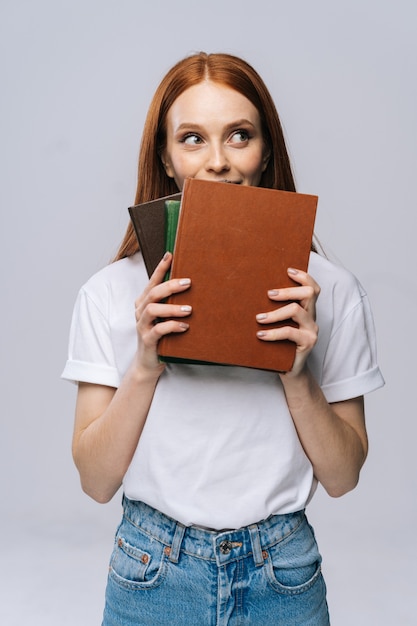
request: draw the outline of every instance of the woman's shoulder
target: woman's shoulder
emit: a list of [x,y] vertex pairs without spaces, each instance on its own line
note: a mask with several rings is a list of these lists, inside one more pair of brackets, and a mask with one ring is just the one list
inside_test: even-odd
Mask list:
[[332,261],[316,253],[312,253],[310,258],[309,269],[310,274],[320,286],[320,293],[317,303],[317,317],[320,321],[321,331],[327,324],[330,331],[355,314],[361,316],[370,317],[371,313],[367,292],[354,274],[343,266]]
[[313,251],[310,255],[309,266],[308,270],[310,275],[315,279],[322,289],[354,292],[364,296],[365,292],[357,277],[352,272],[342,265],[329,260],[329,259]]
[[98,271],[88,279],[81,289],[91,296],[102,296],[109,293],[116,295],[129,293],[133,291],[137,297],[147,283],[148,279],[142,256],[139,252],[129,257],[124,258],[109,264]]

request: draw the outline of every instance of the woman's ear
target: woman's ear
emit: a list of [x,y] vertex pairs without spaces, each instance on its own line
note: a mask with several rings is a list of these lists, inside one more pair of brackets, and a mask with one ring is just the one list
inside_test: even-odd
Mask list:
[[164,150],[160,155],[160,158],[163,166],[168,177],[170,178],[174,178],[174,172],[171,163]]

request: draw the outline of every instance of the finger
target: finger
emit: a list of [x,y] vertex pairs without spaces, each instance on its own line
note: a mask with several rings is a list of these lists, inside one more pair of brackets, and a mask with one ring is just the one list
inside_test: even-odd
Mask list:
[[153,325],[141,334],[141,345],[146,349],[152,349],[156,351],[158,343],[163,336],[174,333],[182,333],[188,330],[189,326],[187,322],[179,320],[168,320]]
[[[288,268],[287,272],[292,281],[297,283],[302,286],[311,287],[316,293],[320,293],[320,288],[318,284],[310,274],[301,270],[290,268]],[[285,288],[280,289],[278,288],[274,290],[271,290],[272,292],[285,291]],[[290,287],[286,289],[291,289]]]
[[292,320],[300,326],[315,326],[314,311],[311,311],[305,308],[298,302],[292,302],[271,311],[258,314],[256,317],[257,322],[261,324],[272,324],[280,322],[284,322],[288,320]]
[[317,299],[318,293],[312,285],[306,285],[304,286],[283,288],[281,289],[272,289],[268,291],[268,297],[272,300],[276,302],[282,302],[294,300],[301,301],[308,301]]
[[145,332],[141,336],[141,340],[139,344],[139,349],[138,353],[140,361],[145,367],[158,368],[164,367],[159,358],[157,348],[158,343],[163,336],[170,333],[182,333],[188,330],[189,326],[187,322],[170,320],[170,321],[153,325]]
[[192,281],[188,278],[182,278],[180,279],[174,279],[147,287],[144,292],[135,302],[135,308],[136,320],[138,321],[146,307],[153,303],[160,303],[174,293],[178,293],[184,291],[190,287]]
[[172,262],[172,253],[166,252],[164,256],[158,264],[150,278],[142,294],[135,300],[136,320],[138,320],[143,309],[147,302],[148,297],[150,302],[152,299],[149,295],[152,290],[156,286],[163,282],[166,274]]
[[277,328],[257,331],[257,337],[263,341],[272,342],[285,340],[289,340],[295,343],[299,352],[310,352],[316,343],[318,336],[317,327],[296,327],[287,325]]
[[179,320],[171,320],[162,321],[154,325],[149,332],[149,337],[157,344],[162,336],[169,334],[174,333],[183,333],[189,329],[189,323],[185,321]]
[[151,303],[145,307],[138,323],[144,326],[154,324],[157,319],[158,321],[173,318],[181,318],[189,316],[192,312],[192,307],[189,305],[174,305],[159,303]]
[[264,341],[278,341],[287,339],[296,343],[299,351],[309,351],[313,348],[317,341],[319,329],[312,314],[304,309],[297,303],[292,303],[269,313],[258,315],[256,319],[259,324],[280,324],[272,328],[263,328],[257,332],[258,338]]
[[160,318],[158,319],[158,323],[156,323],[157,319],[152,315],[148,316],[146,311],[137,324],[137,329],[143,346],[149,348],[155,348],[162,336],[172,333],[182,333],[189,329],[189,323],[179,317],[181,314],[185,316],[190,314],[190,311],[178,311],[178,319],[172,319],[164,320]]
[[268,297],[275,301],[284,302],[282,301],[296,300],[305,302],[314,301],[316,300],[320,293],[320,287],[310,275],[302,271],[289,268],[288,274],[294,281],[299,283],[299,285],[288,287],[276,288],[268,290]]
[[166,252],[160,262],[159,262],[150,278],[149,284],[151,287],[162,282],[165,278],[166,274],[170,267],[172,262],[172,253]]
[[310,285],[319,288],[318,284],[316,282],[310,274],[301,270],[293,268],[288,268],[287,271],[289,277],[296,282],[302,285]]
[[165,278],[170,267],[172,262],[172,253],[166,252],[161,260],[158,264],[150,278],[148,285],[148,290],[152,289],[156,285],[168,283],[170,281],[166,281]]

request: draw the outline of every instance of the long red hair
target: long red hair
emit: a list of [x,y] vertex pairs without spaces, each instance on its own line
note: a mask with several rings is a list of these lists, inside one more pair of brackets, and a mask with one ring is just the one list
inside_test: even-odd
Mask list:
[[[162,164],[160,156],[165,146],[166,138],[166,117],[169,109],[178,96],[190,87],[208,79],[236,90],[250,100],[257,109],[260,115],[265,144],[270,151],[270,158],[266,169],[262,175],[259,186],[290,191],[295,191],[295,183],[279,117],[275,105],[269,92],[259,74],[245,61],[235,56],[221,53],[211,54],[200,52],[184,59],[175,64],[162,80],[156,91],[149,108],[143,131],[139,156],[137,186],[135,205],[179,191],[173,179],[168,177]],[[138,244],[132,224],[129,223],[126,233],[116,256],[115,260],[132,255],[139,250]]]

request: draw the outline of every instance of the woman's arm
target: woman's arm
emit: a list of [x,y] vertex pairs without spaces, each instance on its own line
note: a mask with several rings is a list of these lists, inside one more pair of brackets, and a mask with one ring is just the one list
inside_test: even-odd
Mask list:
[[332,404],[328,404],[319,386],[307,369],[304,373],[291,380],[282,376],[283,383],[288,405],[301,443],[313,466],[315,476],[324,487],[330,496],[338,497],[355,488],[359,479],[360,470],[366,458],[368,446],[365,424],[363,396]]
[[263,341],[273,341],[289,339],[295,342],[297,347],[294,365],[291,371],[280,375],[289,408],[301,443],[313,466],[314,474],[331,496],[340,496],[354,488],[358,481],[360,470],[366,458],[368,447],[364,413],[364,404],[362,396],[341,402],[329,404],[307,366],[307,358],[317,341],[318,329],[315,319],[315,304],[320,292],[319,286],[307,273],[295,270],[289,270],[289,275],[301,286],[268,292],[270,299],[276,302],[293,301],[279,309],[261,314],[257,317],[259,323],[268,323],[293,319],[298,325],[297,329],[291,326],[262,331],[258,335]]
[[185,317],[192,311],[187,307],[174,306],[160,303],[172,293],[184,291],[189,287],[190,281],[185,279],[162,282],[173,255],[167,254],[158,266],[144,292],[135,303],[138,341],[138,347],[133,361],[117,390],[110,387],[86,383],[79,383],[73,441],[73,457],[79,472],[84,491],[99,502],[106,502],[111,499],[120,486],[138,443],[149,409],[158,380],[165,367],[158,359],[157,348],[158,341],[163,335],[173,332],[185,332],[189,326],[185,321],[169,320],[155,324],[156,318]]

